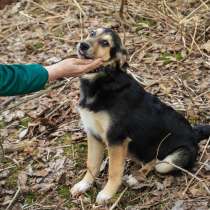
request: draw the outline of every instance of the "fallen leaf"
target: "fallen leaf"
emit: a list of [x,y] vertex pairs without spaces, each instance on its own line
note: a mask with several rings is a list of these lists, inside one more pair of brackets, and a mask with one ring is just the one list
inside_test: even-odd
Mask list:
[[33,176],[42,177],[46,177],[49,173],[50,172],[44,169],[43,170],[35,171],[37,172],[33,173]]
[[204,49],[208,52],[210,52],[210,41],[209,39],[206,43],[201,46],[201,49]]
[[210,160],[208,160],[205,166],[205,170],[208,171],[210,171]]
[[184,210],[183,203],[184,205],[184,201],[182,200],[177,200],[175,203],[175,204],[172,208],[171,210]]
[[21,190],[23,191],[27,191],[28,190],[28,186],[27,185],[26,186],[28,177],[27,174],[24,172],[26,171],[21,171],[18,175],[18,180],[20,187]]
[[22,139],[27,135],[28,131],[28,128],[22,130],[21,131],[18,136],[20,138],[18,139]]

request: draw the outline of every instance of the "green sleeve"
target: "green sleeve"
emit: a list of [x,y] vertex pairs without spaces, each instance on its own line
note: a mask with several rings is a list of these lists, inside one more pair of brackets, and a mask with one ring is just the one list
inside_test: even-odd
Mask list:
[[0,96],[10,96],[14,95],[25,94],[33,92],[38,91],[44,88],[45,85],[48,80],[48,73],[47,71],[42,65],[38,64],[10,64],[8,65],[0,64]]

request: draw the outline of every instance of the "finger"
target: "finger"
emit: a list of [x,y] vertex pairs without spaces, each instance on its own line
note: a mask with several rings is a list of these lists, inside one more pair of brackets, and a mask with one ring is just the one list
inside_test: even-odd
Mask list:
[[100,58],[98,59],[97,59],[93,61],[85,66],[84,67],[84,72],[87,72],[95,69],[101,66],[103,62],[101,58]]

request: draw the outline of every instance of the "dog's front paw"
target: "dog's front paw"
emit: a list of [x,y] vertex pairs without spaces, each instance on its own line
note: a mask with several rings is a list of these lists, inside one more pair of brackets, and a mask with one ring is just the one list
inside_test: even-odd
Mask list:
[[98,204],[102,204],[106,203],[111,199],[113,195],[109,193],[104,190],[103,190],[99,192],[97,196],[96,201]]
[[72,195],[75,196],[79,195],[85,192],[91,187],[92,183],[88,182],[84,180],[83,180],[79,182],[72,187],[71,190],[70,189]]

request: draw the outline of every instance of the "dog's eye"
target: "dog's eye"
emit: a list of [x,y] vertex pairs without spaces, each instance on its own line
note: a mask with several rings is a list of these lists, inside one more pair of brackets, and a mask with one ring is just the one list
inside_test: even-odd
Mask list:
[[109,42],[106,40],[101,40],[100,43],[103,47],[108,47],[109,46]]
[[90,37],[92,37],[96,36],[96,31],[91,31],[90,33]]

